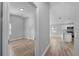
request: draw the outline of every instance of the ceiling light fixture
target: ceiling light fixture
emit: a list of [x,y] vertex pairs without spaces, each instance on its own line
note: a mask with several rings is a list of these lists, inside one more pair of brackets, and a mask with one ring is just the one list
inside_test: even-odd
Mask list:
[[21,8],[20,11],[24,11],[25,10]]

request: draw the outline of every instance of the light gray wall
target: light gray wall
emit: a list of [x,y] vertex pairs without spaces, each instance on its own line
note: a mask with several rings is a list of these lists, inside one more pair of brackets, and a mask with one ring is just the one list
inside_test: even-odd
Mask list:
[[33,12],[28,16],[25,18],[24,23],[24,29],[25,37],[30,39],[34,39],[35,37],[35,19],[36,7]]
[[77,3],[74,5],[75,9],[74,17],[75,29],[75,55],[78,56],[79,56],[79,3]]
[[12,34],[10,36],[10,40],[13,39],[17,38],[24,37],[24,20],[21,16],[13,15],[11,13],[10,17],[10,21],[12,28],[11,30]]
[[[50,3],[50,24],[60,24],[69,23],[73,22],[74,14],[73,16],[74,11],[73,6],[72,7],[73,3],[68,3],[62,2],[64,3],[61,2],[57,3],[59,2],[56,3]],[[62,19],[59,19],[60,18]]]
[[36,50],[36,55],[42,55],[47,47],[49,43],[49,8],[48,3],[42,3],[44,2],[40,3],[35,3],[37,6],[37,15],[36,13],[37,18],[35,22],[36,26],[35,24],[36,28],[35,30],[36,32],[36,47],[37,45]]
[[15,38],[19,38],[24,37],[30,39],[34,39],[35,35],[35,23],[34,25],[35,19],[35,14],[34,16],[35,12],[32,13],[28,16],[27,17],[23,17],[16,15],[12,15],[11,13],[10,18],[10,22],[12,27],[11,32],[12,30],[12,34],[10,36],[10,40],[14,39]]

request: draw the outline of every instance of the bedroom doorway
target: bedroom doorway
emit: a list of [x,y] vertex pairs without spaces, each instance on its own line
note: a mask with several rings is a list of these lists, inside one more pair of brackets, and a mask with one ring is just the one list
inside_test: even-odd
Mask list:
[[3,43],[3,55],[14,56],[35,56],[35,25],[36,13],[36,9],[35,5],[31,2],[4,2],[4,14],[3,12],[4,16],[4,20],[3,18],[4,22],[2,23],[4,23],[3,27],[4,31],[3,29],[4,33],[2,34],[5,35],[5,38],[2,38],[6,41],[4,42]]

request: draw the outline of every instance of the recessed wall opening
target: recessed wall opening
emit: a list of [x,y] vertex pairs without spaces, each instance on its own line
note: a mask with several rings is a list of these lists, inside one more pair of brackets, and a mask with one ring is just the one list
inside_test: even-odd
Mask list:
[[34,56],[35,54],[35,22],[34,24],[35,20],[36,8],[33,6],[29,4],[31,3],[27,2],[10,2],[8,8],[9,6],[9,32],[8,47],[8,54],[12,56]]

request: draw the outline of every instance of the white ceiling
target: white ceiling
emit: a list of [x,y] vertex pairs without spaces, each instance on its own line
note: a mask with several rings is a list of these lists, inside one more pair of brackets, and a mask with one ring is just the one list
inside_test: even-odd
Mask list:
[[[79,3],[78,2],[74,3],[76,2],[69,2],[71,3],[67,2],[50,2],[50,16],[51,22],[55,22],[53,23],[57,22],[61,23],[62,22],[68,23],[69,22],[73,22],[73,20],[77,17],[79,17],[78,14],[79,16]],[[34,12],[36,8],[35,7],[32,3],[26,2],[10,2],[10,13],[18,15],[25,17],[29,16]],[[20,8],[24,9],[24,11],[20,11],[19,9],[22,9]],[[62,17],[61,18],[61,19],[58,18]],[[39,4],[38,2],[37,4]]]
[[[70,3],[68,2],[53,2],[51,3],[50,4],[50,14],[51,24],[52,22],[55,23],[70,23],[74,22],[75,17],[78,15],[79,11],[79,3],[75,2],[77,3],[73,2],[75,3],[71,2]],[[59,18],[60,18],[60,19],[59,20]]]
[[[10,9],[9,7],[10,13],[18,15],[25,17],[29,16],[31,14],[35,11],[35,7],[32,3],[26,2],[10,2],[9,5]],[[23,9],[23,11],[20,11],[20,9]]]

